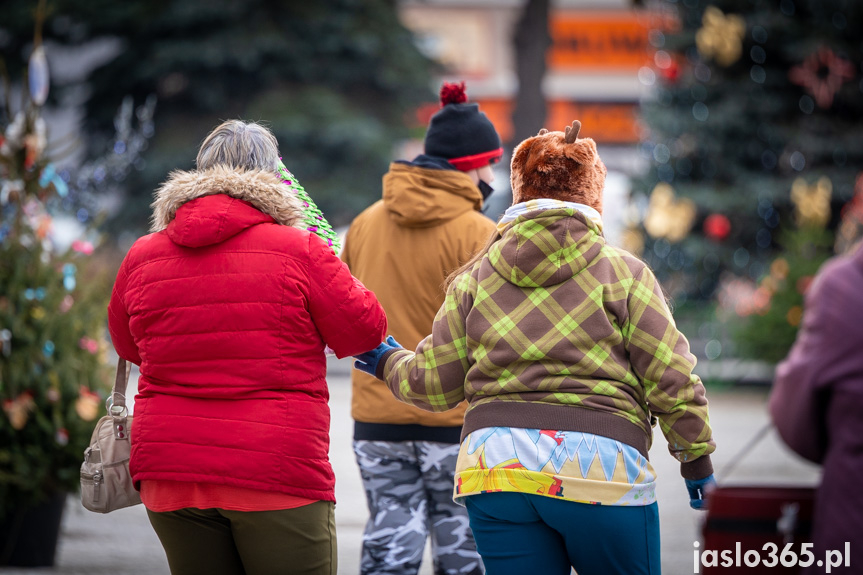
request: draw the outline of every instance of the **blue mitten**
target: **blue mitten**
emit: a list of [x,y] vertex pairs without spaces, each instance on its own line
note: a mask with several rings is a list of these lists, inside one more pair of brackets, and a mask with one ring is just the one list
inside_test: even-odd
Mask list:
[[703,509],[707,494],[716,487],[716,481],[712,473],[708,476],[697,480],[685,479],[685,484],[688,490],[690,499],[690,507],[699,510]]
[[380,361],[384,354],[393,349],[402,349],[402,346],[396,342],[392,336],[388,336],[385,341],[372,350],[355,356],[356,360],[354,364],[355,368],[376,377],[377,368]]

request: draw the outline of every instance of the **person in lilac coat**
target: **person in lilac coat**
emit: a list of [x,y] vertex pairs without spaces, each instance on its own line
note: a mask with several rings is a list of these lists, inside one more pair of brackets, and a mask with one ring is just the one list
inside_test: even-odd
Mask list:
[[769,404],[770,414],[780,435],[790,448],[806,459],[823,465],[823,478],[817,492],[813,525],[814,557],[823,558],[828,550],[845,552],[845,542],[850,544],[850,567],[833,567],[832,573],[860,573],[863,565],[863,490],[860,483],[863,470],[863,338],[863,249],[858,248],[850,254],[833,258],[822,267],[807,294],[803,324],[788,357],[778,366]]

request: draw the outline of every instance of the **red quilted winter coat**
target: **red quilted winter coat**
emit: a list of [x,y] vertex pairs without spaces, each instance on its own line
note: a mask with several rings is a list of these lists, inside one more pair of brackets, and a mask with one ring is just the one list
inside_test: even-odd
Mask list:
[[328,344],[340,358],[375,348],[386,336],[387,321],[375,295],[357,281],[323,241],[310,232],[292,227],[301,214],[300,202],[273,174],[216,168],[199,172],[175,172],[156,194],[153,233],[136,241],[121,265],[109,306],[109,327],[115,347],[121,357],[141,366],[135,406],[131,461],[132,480],[169,480],[220,484],[278,492],[334,502],[334,476],[328,457],[330,422],[324,348]]

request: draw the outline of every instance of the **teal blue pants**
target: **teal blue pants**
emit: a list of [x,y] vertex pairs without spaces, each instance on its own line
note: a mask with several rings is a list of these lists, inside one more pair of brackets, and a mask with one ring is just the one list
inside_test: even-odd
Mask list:
[[585,504],[555,499],[539,495],[503,492],[467,496],[465,501],[478,551],[484,563],[487,575],[532,574],[555,575],[569,575],[573,567],[579,575],[657,575],[661,574],[659,517],[657,503],[647,506],[606,506]]

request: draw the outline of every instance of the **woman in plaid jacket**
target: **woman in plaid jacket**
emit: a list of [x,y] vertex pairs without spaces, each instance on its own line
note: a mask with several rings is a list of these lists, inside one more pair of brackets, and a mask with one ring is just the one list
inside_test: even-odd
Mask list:
[[655,423],[659,422],[672,455],[679,460],[694,509],[701,507],[704,490],[714,483],[710,455],[714,448],[703,384],[693,372],[695,361],[685,337],[678,331],[653,272],[639,259],[605,243],[600,215],[606,170],[591,138],[578,138],[579,122],[561,132],[542,132],[518,145],[512,159],[513,204],[503,216],[487,249],[455,274],[430,334],[414,352],[402,349],[392,338],[371,352],[359,356],[356,366],[384,380],[398,399],[430,411],[444,411],[468,400],[453,496],[466,504],[477,545],[489,574],[535,572],[565,574],[573,566],[580,575],[660,573],[658,508],[655,499],[655,474],[647,456]]

